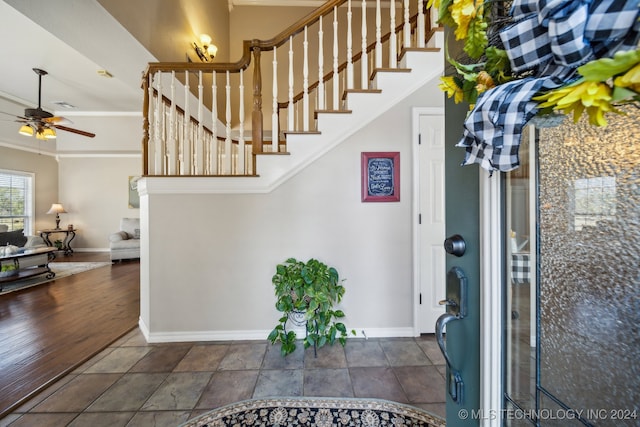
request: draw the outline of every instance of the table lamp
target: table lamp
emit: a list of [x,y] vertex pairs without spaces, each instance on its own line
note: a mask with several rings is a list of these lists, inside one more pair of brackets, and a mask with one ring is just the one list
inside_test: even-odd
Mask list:
[[58,203],[55,203],[51,205],[51,207],[47,213],[48,214],[56,214],[56,230],[60,229],[59,225],[60,221],[59,213],[67,213],[62,204]]

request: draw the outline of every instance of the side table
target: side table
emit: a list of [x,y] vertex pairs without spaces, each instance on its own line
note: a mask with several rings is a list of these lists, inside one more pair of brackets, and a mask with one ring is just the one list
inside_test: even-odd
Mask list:
[[75,238],[77,229],[47,229],[39,231],[40,235],[48,246],[50,247],[54,246],[50,239],[50,235],[58,233],[64,233],[65,235],[62,245],[60,249],[64,251],[64,256],[72,255],[74,251],[71,247],[71,241]]

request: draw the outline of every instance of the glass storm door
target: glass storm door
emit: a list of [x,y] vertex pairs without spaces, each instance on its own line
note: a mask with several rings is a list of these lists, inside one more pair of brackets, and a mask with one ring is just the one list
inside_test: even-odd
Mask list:
[[502,425],[515,426],[640,426],[640,108],[625,108],[626,115],[608,115],[609,125],[603,129],[590,126],[584,119],[574,125],[569,117],[560,126],[527,131],[520,152],[521,168],[503,175],[504,217],[503,224],[504,306],[503,375],[504,405]]

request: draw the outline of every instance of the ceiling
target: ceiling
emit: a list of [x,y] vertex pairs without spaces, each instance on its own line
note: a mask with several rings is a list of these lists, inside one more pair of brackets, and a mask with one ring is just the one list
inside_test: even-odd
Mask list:
[[[40,68],[50,73],[42,79],[42,108],[55,114],[69,118],[76,128],[98,133],[95,129],[81,128],[87,117],[97,117],[131,115],[140,115],[142,101],[141,74],[148,62],[166,59],[154,57],[144,45],[131,34],[137,34],[131,23],[121,24],[105,8],[112,4],[125,4],[129,9],[131,3],[113,0],[0,0],[0,105],[0,112],[23,116],[24,109],[37,107],[38,101],[38,77],[31,69]],[[17,125],[9,114],[0,114],[0,145],[16,145],[28,147],[37,143],[35,139],[17,135]],[[324,2],[316,0],[219,0],[228,3],[229,10],[242,5],[315,6]],[[212,4],[212,0],[172,0],[168,3],[162,0],[152,1],[157,9],[166,4],[186,4],[198,14],[206,15]],[[57,141],[81,137],[64,132],[59,132]],[[65,109],[53,103],[61,101],[74,105],[73,109]],[[163,32],[178,32],[182,29],[169,28],[164,22]],[[105,70],[114,77],[108,78],[100,75],[99,70]],[[163,46],[153,46],[153,51],[163,51]],[[149,21],[140,23],[150,27]],[[168,50],[176,47],[164,46]],[[165,43],[172,43],[168,37]],[[145,11],[149,7],[145,1]]]
[[[77,126],[83,116],[110,114],[139,114],[142,101],[140,85],[141,71],[155,58],[127,32],[95,1],[84,1],[0,0],[0,56],[2,60],[0,67],[0,112],[22,115],[25,108],[37,107],[38,100],[38,77],[31,69],[40,68],[50,73],[42,80],[42,105],[43,109],[68,118],[80,129],[90,131]],[[35,144],[35,138],[27,138],[17,134],[17,126],[7,114],[0,114],[0,144],[28,146]],[[68,110],[58,107],[55,101],[64,101],[76,107]],[[99,75],[98,70],[107,69],[114,77],[106,78]],[[59,131],[59,138],[70,137],[75,135]]]

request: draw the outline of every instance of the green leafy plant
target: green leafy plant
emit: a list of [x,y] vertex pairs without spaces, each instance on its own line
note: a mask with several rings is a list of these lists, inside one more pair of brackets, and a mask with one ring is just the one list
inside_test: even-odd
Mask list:
[[[273,344],[281,342],[281,354],[285,356],[295,351],[297,336],[295,331],[286,329],[289,321],[298,326],[305,326],[306,333],[303,343],[305,348],[311,347],[320,348],[328,343],[332,345],[337,341],[342,345],[346,344],[347,331],[345,325],[337,320],[345,316],[344,311],[333,308],[336,304],[340,302],[345,292],[337,270],[315,259],[311,259],[306,263],[299,261],[294,258],[289,258],[282,264],[277,265],[275,274],[272,279],[277,300],[275,305],[277,310],[283,313],[278,324],[268,336],[268,340]],[[356,331],[350,331],[354,336]]]
[[60,240],[55,240],[54,242],[54,246],[59,250],[61,250],[63,246],[63,242]]
[[5,264],[0,267],[0,271],[2,272],[6,272],[13,271],[17,270],[18,268],[19,267],[14,264]]

